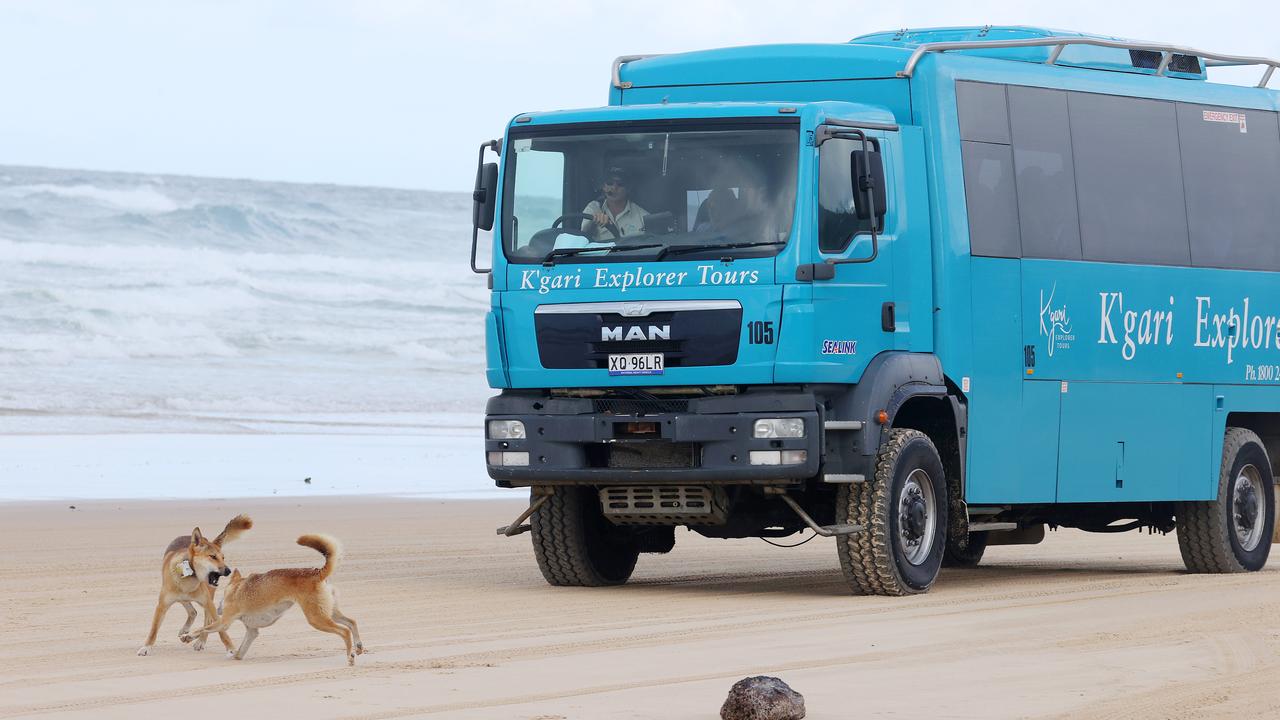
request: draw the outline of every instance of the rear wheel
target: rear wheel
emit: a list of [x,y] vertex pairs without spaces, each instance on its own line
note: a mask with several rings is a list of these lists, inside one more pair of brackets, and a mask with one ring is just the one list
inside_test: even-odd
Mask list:
[[905,595],[925,592],[931,587],[939,572],[945,547],[947,508],[946,480],[939,454],[931,440],[918,430],[896,429],[891,431],[878,456],[875,475],[866,482],[843,486],[837,495],[836,522],[863,525],[863,532],[838,537],[837,544],[842,570],[851,589],[859,595]]
[[968,533],[968,545],[963,550],[949,541],[946,547],[942,563],[943,567],[971,568],[979,565],[988,543],[988,533],[984,531]]
[[605,586],[625,583],[631,575],[641,548],[635,533],[625,528],[619,528],[604,518],[595,492],[591,487],[558,487],[544,505],[533,514],[530,521],[534,551],[540,570],[548,583],[557,586]]
[[1274,530],[1276,506],[1271,463],[1262,442],[1254,432],[1241,428],[1228,428],[1224,441],[1217,499],[1212,501],[1179,503],[1177,511],[1177,532],[1181,553],[1188,571],[1195,573],[1223,573],[1261,570],[1267,560]]

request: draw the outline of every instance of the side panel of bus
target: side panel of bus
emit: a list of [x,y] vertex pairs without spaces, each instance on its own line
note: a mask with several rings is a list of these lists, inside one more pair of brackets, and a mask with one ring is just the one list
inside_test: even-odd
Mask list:
[[1214,499],[1223,434],[1230,412],[1280,413],[1280,204],[1269,196],[1280,183],[1280,125],[1275,111],[1080,91],[959,80],[955,87],[971,251],[973,355],[968,499],[970,503],[1080,503]]

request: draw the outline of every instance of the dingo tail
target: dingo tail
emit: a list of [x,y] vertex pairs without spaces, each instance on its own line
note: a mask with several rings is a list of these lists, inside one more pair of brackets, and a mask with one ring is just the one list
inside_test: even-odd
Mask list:
[[242,534],[253,527],[253,522],[249,516],[241,514],[230,520],[219,535],[213,540],[213,544],[220,546],[226,542],[235,540]]
[[336,568],[342,556],[342,545],[338,540],[330,536],[321,534],[309,534],[297,538],[297,544],[316,550],[326,557],[326,561],[321,571],[321,579],[327,579]]

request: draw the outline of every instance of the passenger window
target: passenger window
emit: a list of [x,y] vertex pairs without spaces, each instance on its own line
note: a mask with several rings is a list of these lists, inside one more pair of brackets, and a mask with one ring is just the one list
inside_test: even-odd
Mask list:
[[1082,248],[1085,260],[1162,265],[1190,265],[1190,253],[1176,113],[1173,102],[1077,92],[1068,93],[1072,146],[1074,158]]
[[[859,219],[857,203],[853,190],[852,179],[851,153],[862,148],[862,141],[837,138],[827,140],[821,145],[819,155],[818,235],[820,252],[828,254],[844,253],[858,235],[871,233],[875,219]],[[871,150],[879,150],[873,140]],[[883,228],[875,225],[875,229],[878,233]]]
[[[514,141],[513,147],[519,171],[514,174],[516,181],[513,196],[512,226],[510,230],[512,237],[508,242],[509,247],[517,250],[527,244],[534,231],[548,227],[564,212],[565,171],[564,153],[556,151],[543,151],[538,149],[534,140],[524,139]],[[521,228],[530,228],[528,232],[521,232]]]
[[1179,103],[1177,109],[1193,266],[1202,267],[1235,268],[1280,271],[1280,244],[1277,240],[1277,230],[1280,226],[1280,204],[1275,201],[1276,188],[1280,188],[1280,130],[1275,112],[1206,106]]
[[1065,91],[1027,87],[1009,86],[1008,101],[1013,143],[1013,157],[1022,253],[1025,257],[1078,260],[1082,258],[1071,135]]
[[967,141],[961,141],[965,195],[968,212],[971,253],[976,256],[1018,258],[1022,255],[1012,151],[1009,145]]
[[956,85],[956,99],[962,140],[989,143],[1010,144],[1010,131],[1005,86],[967,81],[958,81]]

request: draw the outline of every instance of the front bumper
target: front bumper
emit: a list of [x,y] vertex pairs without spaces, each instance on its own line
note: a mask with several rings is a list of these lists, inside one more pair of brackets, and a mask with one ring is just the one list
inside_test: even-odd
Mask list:
[[[495,452],[528,452],[528,466],[487,465],[489,474],[499,487],[525,487],[534,485],[681,484],[781,484],[816,476],[822,457],[822,413],[812,393],[767,391],[708,397],[673,403],[660,401],[647,408],[617,407],[617,402],[578,398],[552,398],[542,394],[508,391],[489,400],[486,415],[486,429],[490,420],[521,420],[527,433],[525,439],[486,440],[486,460]],[[754,420],[781,417],[802,417],[806,428],[804,438],[753,438]],[[785,465],[752,465],[750,452],[800,450],[807,452],[804,462]],[[651,432],[635,434],[635,422]]]

